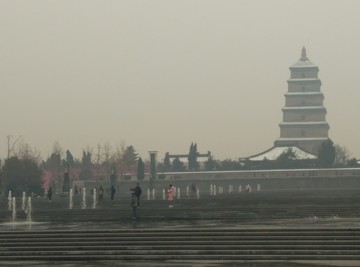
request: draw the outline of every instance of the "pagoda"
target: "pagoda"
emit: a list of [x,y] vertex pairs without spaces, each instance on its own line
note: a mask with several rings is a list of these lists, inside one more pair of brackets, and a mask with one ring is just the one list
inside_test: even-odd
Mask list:
[[280,137],[274,143],[275,147],[284,147],[295,146],[313,154],[317,155],[320,147],[323,142],[329,140],[328,133],[329,129],[329,125],[326,121],[326,109],[323,104],[324,96],[320,89],[321,85],[321,81],[318,77],[319,68],[307,58],[305,46],[303,47],[300,60],[290,67],[291,76],[288,81],[288,91],[285,95],[285,107],[282,108],[283,116],[283,122],[279,123],[280,129]]

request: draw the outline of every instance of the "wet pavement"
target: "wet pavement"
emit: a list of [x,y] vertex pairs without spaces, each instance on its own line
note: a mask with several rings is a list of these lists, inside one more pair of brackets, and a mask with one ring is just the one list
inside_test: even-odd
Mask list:
[[[328,196],[324,195],[309,194],[306,199],[302,194],[289,194],[285,200],[278,194],[270,195],[262,194],[237,197],[239,204],[233,203],[233,199],[228,197],[222,200],[204,199],[198,206],[207,208],[209,212],[219,208],[221,213],[221,207],[231,205],[240,210],[247,205],[252,208],[263,206],[258,212],[264,214],[269,203],[273,203],[272,208],[276,209],[288,205],[287,209],[291,210],[300,205],[319,205],[325,207],[344,203],[344,209],[348,210],[346,218],[336,215],[326,216],[316,216],[311,210],[311,215],[297,218],[270,218],[265,216],[254,220],[247,218],[241,219],[241,216],[234,220],[218,217],[211,219],[203,219],[189,220],[183,219],[159,220],[145,219],[131,220],[130,218],[107,221],[106,219],[93,221],[69,221],[65,223],[55,219],[50,222],[41,222],[33,221],[29,224],[24,218],[17,218],[16,222],[4,221],[0,223],[0,231],[19,231],[56,230],[70,230],[74,231],[104,229],[171,229],[210,228],[249,229],[309,229],[343,228],[360,229],[359,207],[359,199],[356,192],[348,197],[341,194]],[[0,262],[0,266],[50,266],[50,265],[71,267],[86,266],[162,266],[182,267],[187,266],[238,266],[261,267],[304,267],[327,266],[360,266],[360,262],[352,261],[298,261],[294,262],[288,261],[264,262],[258,261],[254,262],[248,261],[234,263],[221,261],[215,262],[179,262],[175,261],[163,262],[142,262],[102,261],[90,262],[86,261],[66,262],[53,260],[54,261]],[[58,203],[38,202],[39,206],[43,205],[41,210],[51,212],[53,205],[62,208],[67,205],[66,200]],[[186,207],[190,212],[195,209],[194,205],[185,203]],[[112,208],[116,213],[120,206],[115,204]],[[108,207],[99,205],[98,210]],[[349,216],[353,210],[356,216]],[[143,202],[145,205],[156,202]],[[38,208],[35,201],[34,209]],[[6,202],[3,206],[6,210]]]
[[246,220],[242,222],[227,220],[192,220],[188,221],[184,220],[174,220],[168,221],[164,220],[160,221],[143,220],[130,220],[114,222],[114,221],[109,222],[103,221],[101,223],[95,222],[75,222],[71,223],[45,222],[33,222],[29,223],[25,221],[9,222],[0,223],[0,231],[23,230],[45,230],[49,229],[54,230],[71,230],[114,229],[150,229],[169,229],[204,228],[227,228],[250,229],[264,229],[269,228],[273,229],[290,228],[334,228],[338,227],[345,228],[360,228],[360,218],[323,217],[317,217],[313,217],[290,219],[271,219],[259,221],[260,220],[252,221]]

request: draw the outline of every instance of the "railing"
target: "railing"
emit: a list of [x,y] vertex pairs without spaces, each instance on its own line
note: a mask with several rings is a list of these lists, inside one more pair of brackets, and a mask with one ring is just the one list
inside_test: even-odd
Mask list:
[[158,173],[157,176],[167,180],[178,179],[213,179],[236,178],[286,178],[309,177],[360,177],[360,168],[332,168],[330,169],[302,169],[270,170],[250,170],[228,171],[209,171],[187,172],[166,172]]

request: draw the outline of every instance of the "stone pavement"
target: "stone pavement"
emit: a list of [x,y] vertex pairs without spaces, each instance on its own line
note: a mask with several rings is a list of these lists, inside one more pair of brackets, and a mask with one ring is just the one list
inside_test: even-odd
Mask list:
[[[56,196],[51,203],[41,198],[33,200],[32,224],[26,223],[26,213],[17,210],[16,222],[12,222],[12,214],[7,208],[6,198],[0,205],[0,240],[2,247],[1,266],[19,266],[25,262],[27,266],[47,266],[47,264],[63,266],[116,266],[251,266],[255,267],[274,266],[360,266],[360,219],[360,189],[353,190],[335,190],[281,191],[225,194],[216,196],[205,196],[199,199],[184,198],[174,201],[174,208],[168,208],[168,203],[160,199],[150,201],[143,197],[137,220],[132,220],[128,197],[116,198],[115,202],[106,198],[93,208],[90,197],[86,209],[82,209],[80,195],[75,199],[73,209],[69,209],[68,198]],[[166,237],[161,237],[160,233],[167,235],[183,235],[184,239],[170,246]],[[47,239],[39,246],[34,246],[46,233],[53,236],[56,240]],[[106,249],[87,250],[93,244],[102,245],[106,244]],[[90,240],[89,236],[97,234],[101,239]],[[29,239],[26,246],[21,240],[25,236]],[[251,240],[243,240],[244,235],[256,238]],[[184,241],[194,239],[195,234],[199,239],[189,243]],[[12,254],[18,260],[7,260]],[[141,238],[137,244],[131,245],[137,239]],[[77,255],[76,262],[70,259]],[[220,243],[213,244],[218,237]],[[26,260],[22,262],[20,256],[24,256]],[[129,238],[129,233],[137,233]],[[80,242],[73,247],[74,241]],[[80,238],[86,238],[82,244]],[[101,237],[105,233],[108,238]],[[22,207],[19,202],[16,207]],[[340,236],[333,235],[342,232]],[[151,243],[144,247],[147,241]],[[217,237],[212,236],[217,232]],[[64,236],[63,241],[59,236]]]

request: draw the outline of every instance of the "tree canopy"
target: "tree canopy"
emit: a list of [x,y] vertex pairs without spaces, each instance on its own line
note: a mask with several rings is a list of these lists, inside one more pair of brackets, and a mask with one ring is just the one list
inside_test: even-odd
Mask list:
[[173,161],[172,164],[173,171],[184,171],[185,169],[184,163],[181,161],[180,160],[177,156]]
[[197,161],[198,154],[197,149],[197,144],[191,143],[190,150],[189,148],[188,161],[188,168],[190,171],[197,170],[199,166],[199,165]]
[[41,181],[41,176],[42,172],[39,167],[37,163],[33,160],[28,158],[22,159],[15,157],[11,157],[5,161],[5,165],[3,167],[2,185],[5,193],[11,190],[13,195],[20,196],[22,195],[22,192],[33,193],[42,194]]
[[138,160],[137,175],[137,179],[140,180],[144,180],[145,174],[145,169],[144,164],[141,157],[140,156]]
[[133,146],[127,146],[122,156],[122,161],[126,166],[130,166],[136,164],[138,157],[138,155],[135,150]]
[[318,160],[320,167],[331,167],[334,163],[336,155],[336,150],[333,141],[329,139],[321,144],[318,155]]

